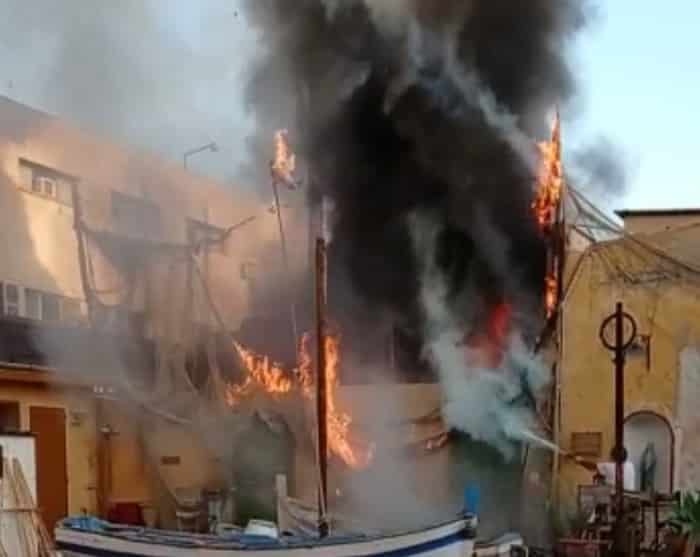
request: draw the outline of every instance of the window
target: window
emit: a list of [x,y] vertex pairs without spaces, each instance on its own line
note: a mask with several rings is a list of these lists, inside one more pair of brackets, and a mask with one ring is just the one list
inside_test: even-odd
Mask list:
[[31,289],[25,289],[25,309],[24,316],[30,319],[42,320],[41,295],[39,291]]
[[57,322],[61,320],[60,303],[60,296],[42,292],[34,289],[25,288],[25,302],[23,316],[29,319]]
[[18,402],[12,401],[0,401],[0,431],[9,432],[16,432],[20,430],[20,407]]
[[72,189],[78,181],[74,178],[47,167],[22,159],[20,159],[20,173],[21,187],[26,190],[38,195],[55,200],[66,205],[72,205]]
[[161,226],[161,219],[160,208],[155,204],[144,199],[113,191],[111,200],[112,204],[112,216],[115,228],[119,232],[127,235],[148,238],[159,237]]
[[44,293],[42,296],[42,319],[46,321],[57,322],[61,320],[60,303],[60,297],[55,295]]
[[3,287],[4,293],[4,314],[11,316],[20,316],[20,294],[18,285],[4,283]]
[[36,289],[23,287],[13,284],[0,282],[0,315],[20,317],[40,321],[55,322],[53,323],[63,322],[74,324],[83,323],[84,319],[81,301],[41,291]]
[[191,245],[196,246],[202,244],[207,245],[209,253],[217,253],[222,255],[226,254],[225,230],[207,223],[193,219],[188,219],[188,241]]

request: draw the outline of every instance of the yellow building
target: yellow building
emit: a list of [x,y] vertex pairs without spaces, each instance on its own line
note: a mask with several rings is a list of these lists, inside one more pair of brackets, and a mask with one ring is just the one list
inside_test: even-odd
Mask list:
[[[562,449],[594,461],[607,461],[614,442],[614,373],[611,353],[603,347],[599,338],[599,329],[604,319],[614,311],[617,302],[623,302],[624,308],[636,321],[639,333],[628,353],[625,375],[625,444],[635,469],[636,488],[641,489],[642,455],[649,445],[657,460],[652,483],[658,492],[700,487],[700,477],[695,470],[700,466],[700,407],[697,402],[700,391],[700,357],[700,210],[623,211],[617,214],[623,218],[625,231],[618,239],[594,244],[573,259],[575,268],[563,304],[561,360],[558,375],[558,418],[555,425],[556,440]],[[563,456],[555,462],[554,479],[562,505],[571,509],[575,506],[578,484],[591,484],[592,474]]]
[[[4,235],[0,247],[0,429],[32,430],[37,435],[38,499],[49,526],[66,514],[103,512],[123,500],[159,508],[163,493],[206,483],[220,461],[215,441],[206,445],[197,432],[177,421],[178,416],[192,417],[198,411],[172,396],[181,380],[197,383],[197,363],[183,360],[210,330],[238,330],[244,317],[256,314],[256,290],[266,276],[254,274],[257,267],[280,273],[277,218],[269,209],[269,195],[224,185],[187,172],[181,165],[107,142],[46,114],[0,97],[0,217]],[[287,230],[306,226],[303,193],[284,198]],[[289,246],[293,274],[306,265],[308,246],[296,241]],[[175,368],[188,372],[176,377]]]

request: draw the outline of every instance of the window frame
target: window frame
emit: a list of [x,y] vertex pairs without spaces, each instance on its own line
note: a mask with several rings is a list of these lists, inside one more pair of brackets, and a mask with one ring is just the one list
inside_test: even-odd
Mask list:
[[[24,309],[24,288],[16,283],[9,281],[0,281],[0,286],[2,289],[2,307],[0,307],[0,311],[3,317],[19,318],[23,317],[25,312]],[[16,301],[10,304],[8,301],[8,295],[7,291],[9,287],[16,289]],[[16,313],[11,313],[7,310],[10,305],[16,308]]]
[[[77,187],[79,182],[78,178],[65,173],[58,170],[24,158],[18,159],[20,181],[19,186],[21,190],[44,199],[47,199],[68,207],[72,207],[73,203],[73,188]],[[49,180],[52,184],[52,189],[49,194],[46,190],[46,184]],[[38,183],[42,184],[37,187]]]
[[[84,301],[80,299],[21,285],[11,281],[0,280],[0,318],[22,319],[56,325],[76,326],[85,324]],[[37,306],[38,314],[29,315],[28,299],[33,293],[37,295]],[[8,287],[17,289],[17,301],[9,304],[7,294]],[[51,305],[46,301],[52,299],[55,303],[56,315],[50,319],[47,313],[47,308]],[[69,313],[65,309],[67,303],[73,304],[73,308]],[[8,307],[16,307],[16,313],[8,313]]]

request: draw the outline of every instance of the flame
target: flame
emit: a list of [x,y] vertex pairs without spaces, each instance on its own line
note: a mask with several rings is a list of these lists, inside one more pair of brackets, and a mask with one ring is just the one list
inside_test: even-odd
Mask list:
[[296,157],[290,147],[288,137],[288,130],[277,130],[274,135],[274,157],[271,163],[271,170],[273,178],[291,188],[295,188],[296,186],[294,175],[296,168]]
[[307,332],[302,335],[299,347],[298,356],[298,367],[296,371],[297,379],[301,389],[302,393],[305,398],[312,398],[314,395],[313,384],[314,386],[313,373],[313,360],[311,356],[310,347],[312,338],[311,333]]
[[293,387],[293,381],[279,364],[271,361],[268,357],[259,355],[237,343],[233,344],[248,373],[243,383],[238,385],[229,384],[226,389],[225,398],[229,406],[235,406],[244,398],[250,396],[256,388],[261,388],[269,394],[278,395],[290,393]]
[[469,356],[472,366],[489,369],[498,369],[502,364],[510,331],[513,308],[509,303],[503,301],[490,308],[485,328],[468,335],[461,344],[467,346],[470,350]]
[[[311,356],[311,335],[307,333],[302,336],[299,349],[299,364],[292,374],[288,373],[277,363],[272,363],[268,357],[259,355],[234,342],[234,345],[247,371],[246,379],[240,384],[230,384],[226,386],[225,399],[229,406],[234,407],[257,389],[276,397],[291,395],[296,389],[305,400],[313,401],[315,397],[313,374],[313,360]],[[338,409],[336,401],[336,395],[339,382],[338,372],[340,363],[340,339],[338,334],[326,336],[324,345],[326,360],[325,372],[326,377],[327,424],[328,446],[329,453],[336,455],[347,465],[354,469],[364,469],[373,461],[374,451],[374,444],[353,443],[350,438],[350,428],[352,421],[350,415]]]
[[[558,221],[564,183],[562,161],[561,128],[559,114],[557,113],[553,126],[550,140],[538,144],[541,160],[541,164],[537,180],[537,192],[532,207],[536,220],[542,234],[550,238]],[[557,254],[549,253],[544,288],[545,313],[548,319],[554,314],[558,300],[558,278],[559,270],[556,261]]]
[[348,414],[338,410],[335,397],[339,381],[338,372],[340,361],[340,340],[339,335],[327,334],[325,338],[325,346],[326,364],[325,368],[326,380],[327,422],[328,450],[340,458],[350,467],[356,469],[366,468],[373,459],[374,451],[374,444],[363,448],[351,445],[349,434],[349,430],[352,420]]
[[554,271],[545,277],[545,297],[544,295],[546,313],[546,317],[549,318],[553,315],[556,308],[558,295],[558,287],[557,272]]
[[536,199],[531,204],[539,227],[543,233],[549,232],[557,221],[557,212],[561,200],[563,184],[563,176],[561,156],[561,143],[560,120],[557,112],[550,140],[538,144],[541,161],[540,170],[538,174]]

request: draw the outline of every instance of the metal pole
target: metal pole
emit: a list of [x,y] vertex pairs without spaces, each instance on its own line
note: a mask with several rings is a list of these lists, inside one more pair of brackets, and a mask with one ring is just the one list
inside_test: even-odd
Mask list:
[[[277,180],[273,177],[271,181],[279,229],[280,240],[280,244],[284,269],[288,279],[290,279],[290,272],[286,240],[282,218],[277,184]],[[298,347],[298,333],[294,294],[292,293],[290,304],[290,317],[293,339],[293,353],[296,354]]]
[[327,511],[327,415],[326,337],[327,272],[326,247],[324,238],[317,238],[316,245],[316,329],[317,351],[317,379],[316,383],[317,391],[316,395],[317,409],[318,444],[319,488],[318,498],[319,512],[319,535],[325,538],[328,534]]
[[[636,323],[630,315],[624,312],[622,302],[617,302],[615,312],[603,321],[600,330],[600,338],[603,345],[614,354],[615,375],[614,382],[614,416],[615,444],[613,452],[615,463],[615,521],[613,533],[614,548],[614,555],[625,555],[627,543],[625,528],[624,468],[625,458],[624,435],[624,378],[626,351],[635,340],[637,333]],[[614,342],[610,342],[605,334],[610,323],[614,323]],[[624,326],[625,322],[629,322],[630,328],[629,334],[625,334]]]
[[618,302],[616,306],[615,327],[615,444],[615,454],[616,474],[615,483],[618,514],[620,514],[623,507],[624,499],[624,372],[625,360],[623,332],[623,304]]

